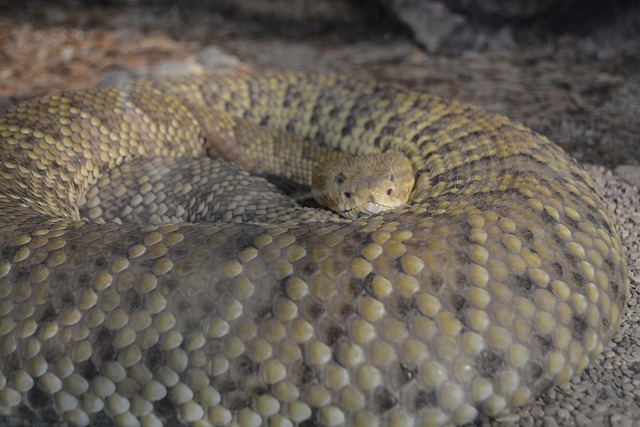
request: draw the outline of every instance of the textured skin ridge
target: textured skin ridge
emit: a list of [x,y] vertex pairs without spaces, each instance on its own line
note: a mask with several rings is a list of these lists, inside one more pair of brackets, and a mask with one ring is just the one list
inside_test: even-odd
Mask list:
[[[598,355],[619,324],[626,305],[629,283],[618,235],[590,178],[559,147],[521,125],[482,109],[391,86],[328,75],[279,74],[261,77],[237,76],[192,77],[137,82],[122,88],[89,90],[35,99],[0,113],[0,413],[6,420],[133,425],[413,425],[461,424],[523,404],[580,371]],[[136,157],[194,157],[204,155],[217,111],[353,153],[395,149],[408,155],[416,172],[416,184],[408,205],[365,220],[341,222],[288,221],[283,224],[100,224],[80,220],[78,209],[89,187],[109,170]],[[260,165],[261,151],[249,150]]]

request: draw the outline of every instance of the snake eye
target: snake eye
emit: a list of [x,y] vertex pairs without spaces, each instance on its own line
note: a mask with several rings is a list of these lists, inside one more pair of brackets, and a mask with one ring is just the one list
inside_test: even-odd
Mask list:
[[349,192],[344,192],[344,196],[347,198],[350,198],[351,197],[351,193]]
[[343,174],[341,173],[337,176],[336,181],[338,184],[342,184],[345,180],[345,178]]

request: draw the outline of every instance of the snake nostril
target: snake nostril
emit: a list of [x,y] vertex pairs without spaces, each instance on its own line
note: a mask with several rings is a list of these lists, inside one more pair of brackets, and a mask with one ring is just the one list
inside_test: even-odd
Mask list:
[[349,192],[344,192],[344,196],[347,198],[350,198],[351,197],[351,193]]

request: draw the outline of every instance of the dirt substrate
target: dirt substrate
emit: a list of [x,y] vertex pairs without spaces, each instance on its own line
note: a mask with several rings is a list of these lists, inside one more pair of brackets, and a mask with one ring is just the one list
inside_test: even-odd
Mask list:
[[631,7],[592,24],[592,28],[577,27],[573,32],[541,32],[534,25],[520,32],[506,26],[486,51],[430,54],[416,46],[405,31],[385,17],[383,12],[363,14],[352,4],[326,0],[324,8],[304,9],[305,2],[293,1],[302,8],[282,17],[277,11],[239,10],[232,5],[219,10],[191,9],[170,4],[119,2],[88,7],[79,2],[63,2],[54,7],[45,3],[0,1],[0,107],[24,98],[62,90],[82,88],[133,76],[206,72],[208,68],[237,68],[259,72],[269,69],[342,72],[354,76],[372,77],[481,105],[494,112],[503,113],[551,137],[584,163],[602,188],[621,232],[631,271],[632,287],[628,313],[612,344],[584,373],[525,407],[479,425],[640,425],[640,309],[636,287],[640,281],[640,48],[640,8]]

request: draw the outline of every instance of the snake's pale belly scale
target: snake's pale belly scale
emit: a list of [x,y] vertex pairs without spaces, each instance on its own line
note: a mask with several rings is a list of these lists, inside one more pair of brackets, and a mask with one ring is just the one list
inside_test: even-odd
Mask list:
[[[263,77],[231,76],[177,78],[40,98],[14,107],[0,114],[0,413],[10,419],[78,424],[203,425],[438,425],[467,422],[523,404],[583,369],[602,349],[622,318],[630,285],[619,238],[590,179],[561,149],[524,127],[477,108],[394,87],[333,76],[284,74]],[[77,208],[90,185],[105,172],[132,158],[148,156],[191,157],[203,154],[213,107],[253,122],[355,153],[389,148],[405,152],[416,169],[416,183],[409,204],[390,212],[351,222],[288,221],[276,224],[100,224],[81,221]]]

